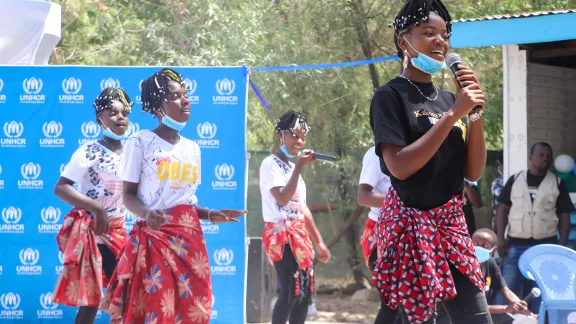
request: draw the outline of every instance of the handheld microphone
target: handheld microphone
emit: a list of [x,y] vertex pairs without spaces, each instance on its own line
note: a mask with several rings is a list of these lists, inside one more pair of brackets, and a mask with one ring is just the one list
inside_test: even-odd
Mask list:
[[535,287],[530,291],[532,292],[522,300],[529,304],[534,298],[536,298],[540,297],[541,293],[541,291],[539,288]]
[[339,157],[331,155],[318,153],[313,153],[313,158],[318,160],[333,161],[338,161],[339,159]]
[[[461,69],[457,66],[462,63],[461,57],[456,53],[451,53],[446,57],[445,61],[446,63],[452,71],[456,78],[456,72],[457,72]],[[474,121],[480,118],[483,112],[481,106],[475,106],[472,110],[469,116],[472,121]],[[460,85],[462,89],[463,87],[459,80],[458,82]]]

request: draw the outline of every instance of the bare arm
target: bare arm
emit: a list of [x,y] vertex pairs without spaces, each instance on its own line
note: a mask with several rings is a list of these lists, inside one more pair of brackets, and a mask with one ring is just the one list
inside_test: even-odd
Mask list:
[[64,177],[60,177],[57,182],[54,189],[54,194],[67,203],[71,205],[79,208],[83,208],[89,211],[105,211],[105,209],[97,200],[89,198],[76,190],[71,186],[75,183],[74,182]]
[[301,168],[297,163],[287,184],[283,187],[275,187],[269,190],[277,202],[281,205],[287,205],[290,200],[293,196],[297,188],[298,183],[301,172]]
[[474,189],[470,183],[466,182],[465,183],[465,189],[466,195],[468,199],[472,204],[474,208],[481,208],[482,206],[482,201],[481,197],[478,192]]
[[521,301],[519,297],[507,287],[503,287],[500,292],[508,305],[511,305],[517,302]]
[[305,217],[306,227],[307,230],[316,244],[319,245],[324,243],[321,235],[316,225],[311,212],[309,208],[306,205],[303,210],[303,213]]
[[497,227],[497,235],[499,240],[505,240],[505,230],[508,223],[508,217],[510,210],[510,206],[509,206],[504,203],[500,203],[498,208],[496,217]]
[[560,245],[567,246],[571,227],[570,221],[570,217],[569,213],[564,212],[558,214],[559,222],[560,237],[559,242]]
[[480,119],[473,122],[470,122],[468,139],[466,147],[466,152],[467,156],[466,159],[465,178],[471,181],[477,181],[483,173],[486,162],[486,149],[482,119],[481,117]]
[[139,185],[138,183],[134,183],[125,181],[123,181],[123,200],[125,207],[129,210],[135,215],[146,220],[146,216],[149,211],[148,207],[137,197],[137,193]]
[[380,148],[382,156],[390,173],[400,180],[404,180],[411,176],[422,168],[432,158],[446,138],[457,120],[452,111],[449,111],[432,126],[432,128],[416,141],[406,147],[390,144],[382,144]]
[[385,198],[385,194],[377,193],[372,191],[373,187],[367,184],[360,184],[358,189],[357,198],[358,204],[362,206],[369,207],[377,208],[381,207],[383,202]]

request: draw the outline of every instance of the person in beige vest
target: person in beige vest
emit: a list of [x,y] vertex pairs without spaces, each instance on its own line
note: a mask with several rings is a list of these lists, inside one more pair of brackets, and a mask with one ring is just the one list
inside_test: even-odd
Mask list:
[[[516,295],[525,296],[535,286],[535,282],[526,280],[520,272],[518,266],[519,258],[524,251],[533,246],[545,243],[567,245],[570,228],[570,222],[569,213],[574,209],[566,185],[550,171],[553,158],[552,147],[547,143],[541,142],[533,145],[530,151],[529,162],[529,170],[522,171],[511,176],[506,183],[498,199],[500,203],[497,212],[498,253],[504,260],[502,267],[503,276],[509,287]],[[538,313],[540,298],[533,300],[530,310],[534,313]],[[503,304],[503,300],[500,295],[497,300],[498,304]]]

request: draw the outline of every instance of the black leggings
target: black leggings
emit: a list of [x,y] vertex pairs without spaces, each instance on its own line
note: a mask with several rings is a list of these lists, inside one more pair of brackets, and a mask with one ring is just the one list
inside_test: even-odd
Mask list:
[[[103,244],[97,244],[98,249],[102,257],[102,267],[104,272],[109,279],[111,278],[116,266],[117,262],[116,257],[107,245]],[[79,310],[75,319],[75,324],[92,324],[97,314],[98,307],[94,306],[81,306]]]
[[272,315],[272,324],[284,324],[289,320],[289,324],[298,324],[305,323],[311,298],[309,291],[299,303],[297,298],[289,298],[293,293],[290,282],[294,274],[299,268],[289,245],[285,245],[282,261],[273,262],[280,287],[280,293],[274,307]]
[[[450,270],[451,271],[457,293],[456,297],[450,300],[444,301],[442,304],[452,323],[477,324],[494,324],[488,310],[488,307],[484,292],[483,292],[472,283],[470,279],[455,268],[451,262],[449,262]],[[381,308],[375,323],[393,323],[397,324],[402,322],[398,322],[398,314],[381,302]],[[423,324],[436,324],[436,312],[433,317]],[[401,311],[404,324],[410,323],[405,313]],[[370,259],[372,265],[374,252]]]

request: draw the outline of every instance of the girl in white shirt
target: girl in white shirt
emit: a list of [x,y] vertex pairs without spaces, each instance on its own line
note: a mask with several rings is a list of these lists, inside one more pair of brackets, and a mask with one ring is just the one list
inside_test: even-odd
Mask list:
[[[274,265],[280,286],[280,293],[273,309],[272,324],[285,324],[289,319],[291,324],[305,323],[311,298],[314,288],[314,277],[312,268],[314,252],[309,235],[313,238],[317,245],[319,260],[325,263],[330,259],[330,253],[325,245],[306,204],[306,186],[300,174],[302,169],[314,160],[312,150],[305,150],[300,153],[306,143],[306,138],[309,128],[305,114],[289,110],[277,122],[274,153],[263,160],[260,169],[260,187],[262,199],[263,216],[266,223],[263,232],[263,241],[267,255]],[[295,164],[288,160],[299,155]]]
[[132,135],[126,143],[123,166],[124,202],[127,208],[139,218],[130,234],[129,244],[122,254],[102,305],[103,309],[112,315],[112,321],[116,323],[196,323],[207,324],[210,320],[212,294],[211,290],[210,269],[205,241],[199,219],[215,222],[238,222],[237,218],[247,211],[229,210],[216,211],[199,206],[195,191],[201,180],[201,165],[200,150],[197,144],[179,134],[190,117],[191,107],[185,84],[180,74],[171,69],[163,69],[142,82],[143,111],[148,112],[159,119],[159,126],[153,130],[143,130]]
[[[93,323],[101,300],[103,287],[108,283],[116,266],[116,257],[127,240],[124,222],[126,213],[122,198],[122,181],[120,173],[121,156],[123,148],[121,140],[128,127],[128,116],[133,104],[125,91],[118,88],[105,88],[95,101],[94,105],[97,123],[102,127],[104,136],[99,141],[85,143],[75,152],[63,171],[55,187],[54,193],[63,200],[76,207],[64,218],[64,224],[57,237],[58,246],[65,256],[64,269],[57,282],[53,302],[70,306],[80,306],[75,323]],[[78,183],[78,191],[72,187],[73,183]]]
[[[360,243],[364,257],[365,263],[368,269],[373,271],[375,263],[379,256],[376,243],[377,237],[376,232],[379,213],[382,205],[391,185],[390,178],[381,171],[379,159],[375,152],[375,147],[371,147],[364,155],[361,172],[357,197],[358,202],[361,206],[370,207],[370,211],[360,239]],[[396,312],[389,308],[381,299],[381,304],[379,312],[375,320],[374,324],[386,324],[391,313]],[[394,323],[402,323],[402,319],[398,311]]]

